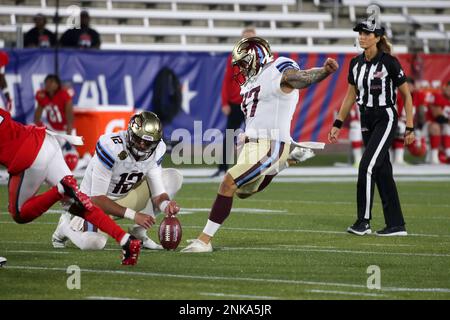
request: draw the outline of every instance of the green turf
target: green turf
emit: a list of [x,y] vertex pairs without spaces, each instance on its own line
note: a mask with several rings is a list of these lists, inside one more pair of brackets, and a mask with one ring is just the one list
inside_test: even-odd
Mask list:
[[[234,207],[279,211],[270,213],[254,212],[249,213],[233,212],[214,240],[215,252],[208,254],[183,254],[179,252],[143,252],[136,267],[124,267],[119,264],[120,251],[111,239],[108,243],[108,250],[99,252],[83,252],[70,245],[65,250],[52,249],[50,238],[59,216],[55,214],[47,214],[27,226],[15,224],[6,212],[7,194],[5,186],[0,187],[0,254],[8,258],[7,267],[0,269],[0,299],[84,299],[90,297],[109,297],[147,299],[228,299],[250,298],[254,296],[284,299],[450,299],[450,182],[403,182],[398,184],[408,230],[413,235],[402,238],[356,237],[343,232],[355,217],[355,183],[274,183],[264,192],[246,200],[234,200]],[[184,186],[177,198],[183,208],[209,208],[215,196],[218,184],[189,184]],[[195,237],[202,229],[207,217],[207,212],[198,210],[191,214],[179,216],[183,226],[183,240]],[[77,264],[81,269],[81,290],[68,290],[66,286],[67,276],[66,267]],[[381,290],[368,290],[366,286],[368,276],[367,267],[375,264],[381,268]],[[375,201],[373,226],[375,230],[384,226],[379,197]],[[151,230],[150,236],[156,239],[156,230]]]

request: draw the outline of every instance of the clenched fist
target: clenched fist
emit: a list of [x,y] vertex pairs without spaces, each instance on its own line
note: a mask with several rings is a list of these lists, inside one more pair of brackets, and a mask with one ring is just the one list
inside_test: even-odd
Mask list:
[[331,58],[327,58],[327,59],[324,64],[323,67],[327,73],[332,73],[336,71],[339,67],[337,61]]

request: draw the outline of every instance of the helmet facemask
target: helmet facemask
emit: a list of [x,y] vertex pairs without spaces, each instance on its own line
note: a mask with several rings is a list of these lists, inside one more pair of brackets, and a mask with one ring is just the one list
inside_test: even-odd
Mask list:
[[261,72],[263,66],[273,61],[273,56],[269,45],[267,41],[259,37],[243,38],[237,43],[233,49],[232,55],[233,77],[236,82],[241,86],[245,85],[250,80]]
[[131,118],[128,126],[126,139],[127,143],[127,147],[130,153],[135,159],[137,161],[144,161],[150,157],[156,149],[161,140],[162,132],[160,121],[155,114],[146,111],[147,117],[150,113],[150,118],[146,117],[141,114],[135,115]]

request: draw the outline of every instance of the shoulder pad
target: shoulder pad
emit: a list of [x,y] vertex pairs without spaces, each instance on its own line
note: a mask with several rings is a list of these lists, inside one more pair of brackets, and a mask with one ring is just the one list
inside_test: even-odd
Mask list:
[[285,57],[279,57],[274,63],[276,68],[277,68],[280,73],[284,72],[287,69],[293,68],[294,69],[300,70],[300,68],[297,63],[293,60],[289,58]]
[[116,161],[119,157],[120,152],[123,151],[125,142],[122,137],[120,137],[116,132],[111,134],[106,134],[101,136],[98,141],[96,145],[96,151],[97,155],[100,160],[108,169],[112,169]]

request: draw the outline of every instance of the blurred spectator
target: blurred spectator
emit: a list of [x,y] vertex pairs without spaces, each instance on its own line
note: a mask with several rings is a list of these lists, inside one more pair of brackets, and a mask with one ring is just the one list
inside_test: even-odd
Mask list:
[[[414,143],[407,146],[412,154],[421,156],[425,149],[422,148],[426,147],[422,143],[423,136],[422,131],[425,122],[426,102],[426,96],[424,92],[417,89],[413,78],[407,76],[406,80],[411,94],[414,117],[415,139]],[[404,106],[404,100],[402,95],[397,95],[397,104],[398,122],[395,137],[392,146],[391,162],[394,164],[401,165],[407,164],[404,160],[404,138],[406,127],[406,112]]]
[[[427,157],[427,162],[433,164],[450,163],[450,80],[445,82],[442,88],[442,91],[434,93],[430,100],[430,104],[428,109],[427,118],[429,122],[428,129],[430,145],[431,150]],[[442,152],[439,151],[442,147]]]
[[[226,129],[230,129],[237,130],[241,125],[245,118],[240,105],[242,101],[242,98],[240,94],[240,86],[235,80],[233,70],[231,63],[231,53],[227,60],[224,78],[222,88],[222,111],[227,117]],[[226,137],[226,131],[225,133],[223,143],[223,147],[222,160],[216,172],[211,176],[214,177],[224,175],[228,168],[228,164],[229,160],[227,155],[226,148],[228,143]],[[254,27],[247,27],[242,32],[242,38],[248,38],[257,36]]]
[[37,14],[34,18],[35,27],[31,29],[25,34],[24,39],[24,47],[30,48],[31,47],[48,48],[54,46],[56,42],[56,37],[54,33],[45,28],[46,20],[45,16],[41,14]]
[[72,132],[74,115],[73,112],[72,98],[67,89],[62,86],[58,75],[48,74],[44,81],[44,89],[39,90],[36,94],[37,107],[35,112],[34,121],[35,125],[42,125],[41,118],[45,109],[48,127],[54,131],[64,133],[71,134]]
[[99,33],[93,29],[89,27],[90,21],[90,17],[88,11],[82,11],[80,14],[80,28],[73,28],[68,30],[61,36],[60,43],[62,47],[90,48],[94,48],[99,49],[101,42]]

